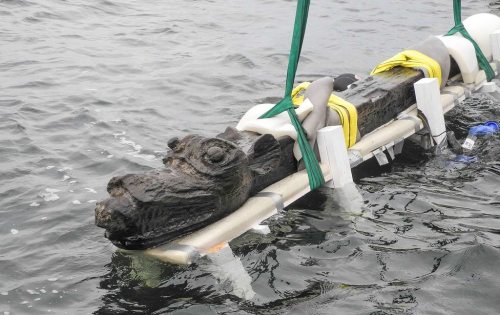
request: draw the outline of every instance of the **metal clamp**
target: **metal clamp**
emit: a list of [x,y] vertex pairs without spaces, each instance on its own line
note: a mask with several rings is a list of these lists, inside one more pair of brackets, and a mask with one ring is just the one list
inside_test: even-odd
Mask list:
[[372,152],[375,157],[377,161],[380,166],[388,164],[389,162],[387,158],[387,157],[383,151],[383,149],[377,149]]
[[349,161],[351,168],[356,166],[362,163],[363,161],[363,157],[362,157],[360,152],[356,150],[348,150],[348,155]]
[[401,154],[404,144],[404,139],[402,138],[398,139],[396,139],[395,142],[394,147],[394,151],[395,155]]

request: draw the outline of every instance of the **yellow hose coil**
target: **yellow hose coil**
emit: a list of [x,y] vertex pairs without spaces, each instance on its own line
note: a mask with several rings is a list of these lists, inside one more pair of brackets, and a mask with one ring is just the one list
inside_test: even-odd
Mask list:
[[420,52],[415,50],[406,50],[385,61],[380,64],[372,70],[371,75],[387,71],[395,67],[399,66],[409,68],[424,68],[428,72],[429,77],[433,78],[437,78],[439,82],[439,86],[441,86],[442,79],[441,70],[440,64],[435,60]]
[[[349,147],[353,146],[356,142],[357,134],[357,111],[354,105],[332,93],[330,96],[328,103],[329,108],[337,112],[339,115],[344,134],[346,146]],[[301,105],[304,100],[303,90],[304,92],[311,83],[309,82],[303,82],[293,89],[292,94],[292,98],[293,104],[297,107]]]

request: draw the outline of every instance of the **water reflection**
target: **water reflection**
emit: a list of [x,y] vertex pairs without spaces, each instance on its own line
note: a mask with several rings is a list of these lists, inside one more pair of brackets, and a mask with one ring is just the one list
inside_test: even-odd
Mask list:
[[110,272],[104,276],[100,282],[100,288],[107,292],[102,299],[103,304],[95,314],[151,313],[167,307],[171,311],[185,308],[191,304],[201,304],[225,297],[219,293],[218,285],[210,274],[195,265],[182,267],[164,263],[146,256],[137,254],[127,254],[117,251],[113,256],[111,262],[108,266]]
[[216,278],[223,286],[226,282],[231,288],[229,292],[237,297],[244,300],[252,300],[256,294],[251,286],[252,279],[245,269],[241,261],[233,252],[229,246],[226,246],[215,253],[211,253],[206,256],[210,263],[204,265],[200,265],[201,268],[206,270]]

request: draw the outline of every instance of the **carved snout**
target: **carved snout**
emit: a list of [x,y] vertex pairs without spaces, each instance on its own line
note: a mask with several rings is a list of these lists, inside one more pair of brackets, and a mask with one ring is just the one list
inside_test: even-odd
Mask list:
[[132,220],[125,215],[133,206],[127,198],[121,196],[119,197],[112,197],[101,202],[97,203],[95,211],[95,224],[100,227],[105,229],[110,233],[116,233],[125,234],[132,233],[133,223],[132,225]]

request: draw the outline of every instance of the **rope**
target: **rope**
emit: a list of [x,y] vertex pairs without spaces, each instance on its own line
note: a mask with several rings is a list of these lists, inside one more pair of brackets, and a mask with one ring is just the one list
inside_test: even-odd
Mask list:
[[454,0],[453,5],[454,17],[454,21],[455,25],[445,36],[450,36],[459,33],[465,38],[469,40],[473,45],[475,49],[478,62],[480,68],[484,70],[488,81],[490,81],[495,77],[495,73],[487,59],[484,55],[479,46],[470,35],[466,29],[462,22],[461,5],[461,0]]
[[310,0],[298,0],[291,47],[290,51],[284,98],[271,109],[259,118],[259,119],[272,117],[285,111],[287,111],[292,124],[297,132],[297,141],[303,158],[304,164],[308,174],[310,188],[313,190],[322,186],[325,181],[315,153],[308,141],[302,126],[295,112],[291,96],[292,90],[300,55],[306,27]]

